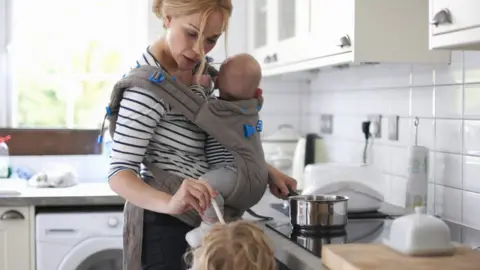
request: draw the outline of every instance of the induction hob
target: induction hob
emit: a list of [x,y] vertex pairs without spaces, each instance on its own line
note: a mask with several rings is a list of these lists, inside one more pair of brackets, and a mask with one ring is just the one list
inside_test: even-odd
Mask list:
[[389,219],[349,219],[346,227],[343,232],[327,233],[307,233],[296,231],[289,222],[281,221],[283,222],[273,221],[267,222],[266,226],[306,250],[318,257],[321,257],[321,253],[322,245],[327,244],[365,243],[377,243],[381,242],[384,236],[388,235],[388,231],[390,226],[391,220]]

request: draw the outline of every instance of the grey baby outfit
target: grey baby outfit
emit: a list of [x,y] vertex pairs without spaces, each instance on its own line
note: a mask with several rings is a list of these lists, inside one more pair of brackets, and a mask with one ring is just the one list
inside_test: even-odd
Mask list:
[[[132,70],[122,79],[115,84],[106,116],[110,120],[109,131],[112,136],[115,130],[118,111],[124,90],[135,87],[151,90],[152,94],[163,100],[168,104],[181,112],[184,116],[213,137],[233,155],[234,159],[232,166],[222,166],[206,173],[203,177],[225,182],[218,185],[212,183],[225,198],[224,217],[227,222],[241,217],[245,211],[256,204],[262,197],[267,187],[269,177],[259,134],[262,128],[262,123],[259,119],[258,113],[263,103],[263,98],[236,101],[212,100],[206,100],[199,96],[165,72],[154,66],[140,66]],[[124,209],[125,218],[124,233],[124,270],[140,270],[143,223],[143,209],[127,202]],[[173,195],[178,190],[184,178],[162,170],[146,159],[142,162],[155,178],[145,179],[146,183],[157,189]],[[175,216],[189,225],[196,227],[200,224],[200,218],[194,210]],[[219,178],[224,173],[234,180]],[[226,185],[227,181],[233,188]],[[222,190],[225,186],[227,190]]]

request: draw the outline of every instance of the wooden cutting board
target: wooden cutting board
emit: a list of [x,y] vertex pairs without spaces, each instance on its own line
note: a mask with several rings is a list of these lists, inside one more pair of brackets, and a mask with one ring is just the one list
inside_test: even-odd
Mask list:
[[423,257],[413,257],[404,255],[382,244],[331,244],[322,247],[322,263],[331,270],[427,270],[480,270],[480,252],[473,250],[469,247],[462,246],[457,248],[456,254],[449,256]]

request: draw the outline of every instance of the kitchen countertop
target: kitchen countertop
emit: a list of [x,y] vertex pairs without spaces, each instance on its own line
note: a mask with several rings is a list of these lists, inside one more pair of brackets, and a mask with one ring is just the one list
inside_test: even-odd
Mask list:
[[[299,270],[323,270],[320,258],[307,251],[278,233],[265,226],[266,221],[258,223],[263,226],[266,234],[272,242],[272,244],[275,250],[275,257],[282,263],[290,269]],[[266,193],[260,202],[251,209],[259,215],[271,217],[276,221],[288,222],[289,218],[280,212],[271,208],[270,204],[275,203],[282,203],[283,201],[273,196],[267,191]],[[403,215],[405,209],[400,207],[384,203],[380,210],[384,213],[395,216]],[[246,219],[255,219],[247,214],[243,217]],[[389,229],[384,229],[383,234],[388,233]]]
[[[9,190],[0,184],[0,206],[64,206],[113,205],[123,205],[125,200],[113,192],[107,183],[93,183],[79,184],[75,186],[66,188],[34,188],[20,185],[15,189],[20,193],[16,195],[2,194],[2,190]],[[258,222],[261,226],[265,228],[265,232],[271,241],[275,249],[275,255],[278,260],[290,269],[301,270],[321,270],[321,259],[312,254],[274,231],[266,227],[264,222]],[[283,221],[288,222],[289,218],[280,212],[271,208],[270,204],[275,203],[282,203],[283,201],[275,197],[267,191],[261,201],[251,209],[260,215],[271,217],[276,221]],[[385,204],[383,211],[396,215],[401,215],[402,208],[392,206]],[[247,214],[245,214],[244,219],[257,219]]]
[[[23,184],[9,185],[8,188],[0,183],[0,206],[27,206],[31,205],[38,206],[76,206],[99,205],[121,205],[125,203],[125,200],[112,191],[107,183],[89,183],[79,184],[75,186],[64,188],[39,188],[29,187]],[[9,194],[11,190],[18,191],[18,194]]]

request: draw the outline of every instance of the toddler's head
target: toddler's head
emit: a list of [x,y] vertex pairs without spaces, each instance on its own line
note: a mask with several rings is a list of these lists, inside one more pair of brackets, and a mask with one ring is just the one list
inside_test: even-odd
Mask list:
[[215,225],[209,233],[205,236],[201,247],[193,251],[193,265],[192,270],[276,270],[273,248],[270,245],[268,240],[262,229],[253,223],[246,221],[237,221],[232,223]]
[[217,79],[217,85],[219,89],[221,99],[233,101],[234,100],[242,100],[254,98],[262,76],[260,64],[255,59],[255,58],[248,54],[238,54],[229,58],[221,65]]

